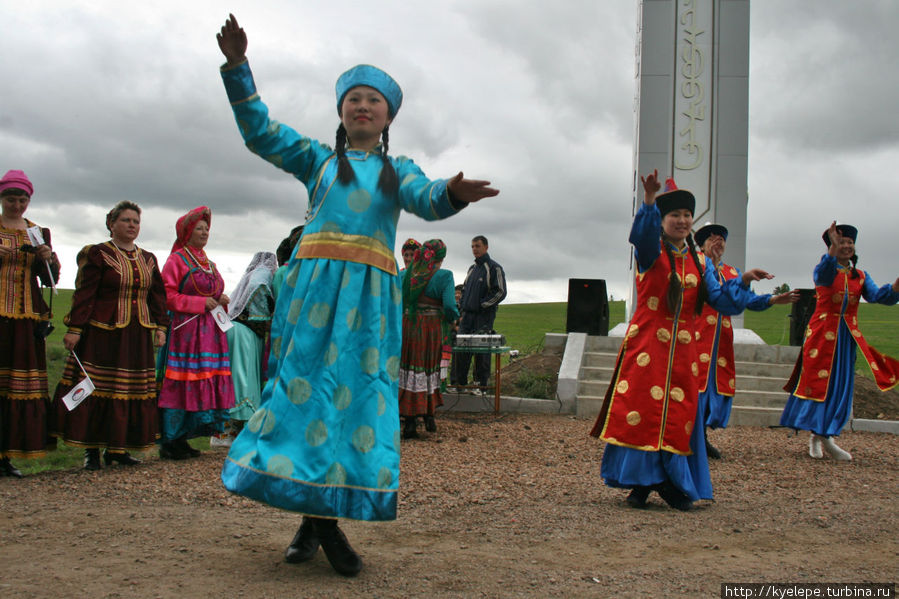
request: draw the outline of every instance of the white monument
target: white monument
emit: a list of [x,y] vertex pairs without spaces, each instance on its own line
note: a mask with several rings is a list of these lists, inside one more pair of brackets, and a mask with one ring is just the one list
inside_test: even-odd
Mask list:
[[[746,254],[747,163],[748,151],[749,0],[639,0],[636,46],[636,74],[633,191],[634,215],[644,199],[640,177],[657,169],[661,178],[673,176],[678,187],[692,191],[697,201],[694,218],[694,231],[708,221],[723,224],[729,232],[725,257],[727,262],[744,270]],[[627,318],[632,317],[636,295],[633,279],[635,264],[630,259],[631,291],[627,304]],[[742,315],[734,318],[735,329],[742,328]]]

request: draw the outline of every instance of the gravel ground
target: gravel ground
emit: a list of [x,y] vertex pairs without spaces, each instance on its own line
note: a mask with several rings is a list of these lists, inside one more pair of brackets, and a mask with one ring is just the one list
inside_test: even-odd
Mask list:
[[0,597],[24,597],[454,597],[718,597],[722,582],[895,582],[899,573],[899,503],[899,440],[890,434],[844,433],[839,443],[855,457],[850,463],[811,459],[806,455],[807,437],[784,430],[741,427],[710,433],[725,459],[711,463],[717,501],[700,503],[690,514],[668,509],[655,494],[647,511],[626,508],[623,491],[607,488],[598,480],[602,444],[586,436],[591,423],[564,416],[451,414],[438,419],[439,432],[404,442],[399,520],[388,523],[347,522],[342,526],[367,565],[355,580],[335,575],[321,553],[311,562],[292,566],[283,562],[283,551],[299,523],[298,516],[227,494],[218,479],[224,451],[212,451],[187,462],[162,462],[152,453],[137,467],[111,466],[93,474],[80,470],[44,473],[20,479],[0,478]]

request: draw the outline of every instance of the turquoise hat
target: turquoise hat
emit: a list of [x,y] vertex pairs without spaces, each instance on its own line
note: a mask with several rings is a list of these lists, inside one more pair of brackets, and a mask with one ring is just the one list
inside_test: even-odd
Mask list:
[[344,96],[352,89],[359,86],[367,86],[375,89],[382,94],[388,103],[390,119],[394,117],[398,111],[402,103],[403,94],[401,89],[394,79],[381,69],[370,65],[360,64],[344,72],[338,79],[336,83],[337,109],[339,115]]

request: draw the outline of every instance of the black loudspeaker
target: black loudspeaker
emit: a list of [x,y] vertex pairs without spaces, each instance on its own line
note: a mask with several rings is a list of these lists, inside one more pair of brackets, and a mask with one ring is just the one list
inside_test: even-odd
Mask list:
[[605,280],[595,279],[569,279],[566,332],[582,332],[591,335],[607,336],[609,329],[609,307]]
[[814,289],[797,289],[800,295],[800,299],[792,305],[790,328],[790,346],[801,346],[803,342],[806,328],[815,309],[816,305],[816,293]]

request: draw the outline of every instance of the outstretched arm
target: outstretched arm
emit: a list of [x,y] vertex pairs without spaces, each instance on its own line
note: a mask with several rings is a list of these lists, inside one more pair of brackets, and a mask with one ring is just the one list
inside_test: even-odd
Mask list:
[[773,279],[774,275],[767,272],[761,269],[751,269],[744,272],[742,276],[742,280],[743,284],[748,286],[751,282],[758,281],[764,279]]
[[466,204],[476,202],[482,199],[495,196],[499,194],[499,190],[490,187],[490,181],[465,179],[462,171],[461,171],[447,182],[447,188],[452,199]]
[[220,33],[216,35],[219,47],[226,59],[228,65],[236,65],[246,60],[246,52],[248,44],[246,33],[239,25],[234,14],[229,14],[229,17],[221,29]]

